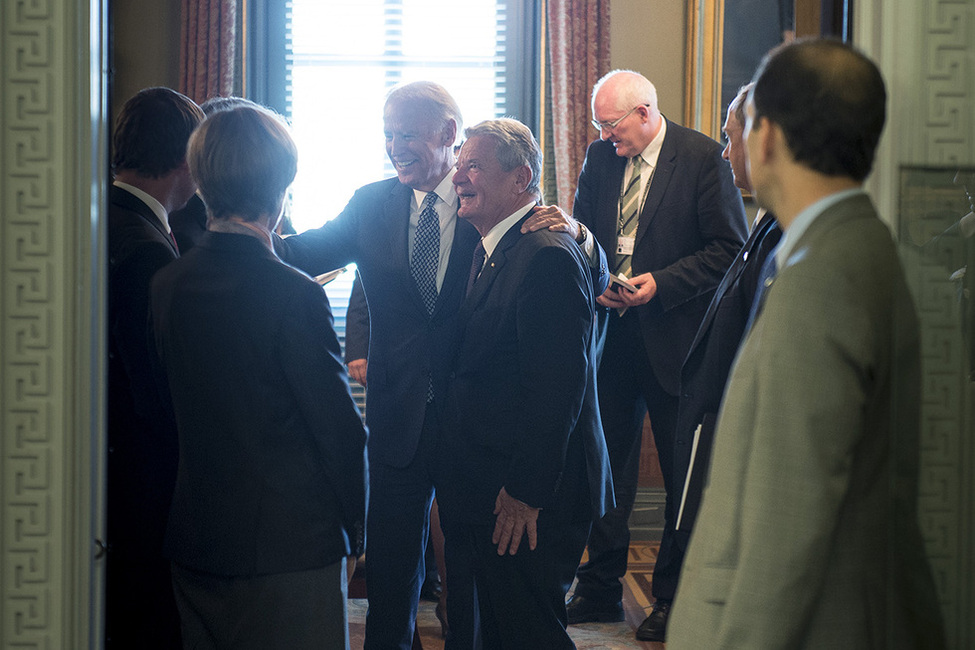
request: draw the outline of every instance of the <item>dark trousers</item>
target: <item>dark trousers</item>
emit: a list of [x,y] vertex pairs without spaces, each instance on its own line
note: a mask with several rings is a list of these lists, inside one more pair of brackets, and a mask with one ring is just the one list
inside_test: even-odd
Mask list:
[[434,491],[434,461],[440,426],[435,407],[432,402],[427,407],[417,451],[410,464],[401,468],[382,463],[370,463],[370,489],[367,525],[365,572],[368,603],[365,637],[366,650],[411,647],[420,591],[425,575],[424,553],[429,535],[430,512]]
[[347,586],[345,558],[336,563],[319,569],[250,577],[225,577],[200,572],[173,563],[173,584],[182,622],[184,647],[199,650],[230,648],[237,650],[280,648],[316,650],[323,648],[349,648],[347,617]]
[[[453,541],[448,535],[448,544],[454,542],[454,552],[464,555],[463,564],[472,568],[480,627],[480,640],[485,650],[524,648],[542,648],[554,650],[575,647],[566,630],[565,596],[571,584],[589,533],[590,522],[563,524],[539,523],[538,545],[534,551],[530,551],[524,538],[516,555],[498,555],[496,545],[491,542],[494,525],[464,525],[452,530]],[[447,565],[448,585],[453,567]],[[448,589],[448,603],[455,593]]]
[[661,387],[648,360],[637,315],[631,311],[620,317],[613,311],[599,315],[606,320],[597,377],[600,412],[609,455],[617,506],[593,524],[588,544],[589,558],[577,571],[578,582],[575,593],[586,598],[602,602],[619,602],[622,597],[621,579],[626,573],[630,538],[629,521],[636,496],[644,416],[649,412],[650,419],[666,492],[665,523],[660,550],[653,574],[652,593],[656,599],[673,599],[684,554],[676,543],[674,525],[676,514],[675,499],[680,493],[679,487],[673,485],[673,464],[678,398]]
[[137,555],[126,555],[112,549],[108,555],[106,570],[106,647],[112,649],[140,648],[166,650],[174,650],[182,647],[180,635],[180,620],[174,596],[169,561],[162,556],[161,552],[155,557],[141,557]]

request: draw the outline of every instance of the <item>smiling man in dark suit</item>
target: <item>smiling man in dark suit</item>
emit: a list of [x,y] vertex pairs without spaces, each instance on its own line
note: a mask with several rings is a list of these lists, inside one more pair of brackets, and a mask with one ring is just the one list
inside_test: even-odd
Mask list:
[[[436,402],[445,393],[445,349],[461,302],[477,233],[470,225],[456,218],[457,200],[449,176],[454,163],[453,148],[462,120],[459,106],[439,84],[422,81],[399,86],[388,95],[384,110],[386,150],[398,176],[360,187],[340,215],[319,228],[276,242],[276,249],[284,260],[314,275],[355,261],[370,308],[370,339],[366,418],[369,429],[370,497],[367,537],[366,583],[369,601],[365,639],[365,648],[410,648],[424,569],[423,558],[434,486],[433,452],[440,432]],[[460,588],[453,601],[463,600]]]
[[184,206],[196,189],[185,160],[189,136],[205,116],[199,107],[190,99],[170,89],[161,87],[144,89],[127,101],[119,114],[113,136],[113,182],[108,212],[109,304],[107,527],[109,547],[106,582],[106,635],[108,647],[179,648],[179,623],[170,581],[169,566],[162,553],[162,543],[176,471],[177,455],[175,427],[157,391],[149,360],[147,327],[150,281],[157,271],[179,256],[167,219],[170,213]]
[[717,142],[665,119],[659,111],[654,84],[634,71],[613,71],[596,83],[591,108],[601,139],[590,145],[579,179],[573,216],[590,230],[609,253],[613,272],[626,276],[638,291],[609,291],[598,298],[601,347],[598,375],[600,408],[613,470],[617,507],[595,524],[589,541],[589,561],[578,570],[579,583],[569,604],[569,622],[623,620],[621,579],[626,571],[629,540],[628,520],[635,500],[643,418],[648,412],[667,494],[663,537],[653,577],[654,609],[647,633],[662,642],[682,556],[674,540],[675,498],[681,487],[674,485],[672,469],[680,368],[714,291],[744,240],[747,229],[742,199]]
[[467,298],[461,309],[445,413],[442,465],[445,475],[439,495],[441,516],[451,530],[446,537],[448,582],[456,557],[472,568],[485,648],[574,648],[566,632],[565,597],[585,545],[592,520],[612,505],[611,481],[595,396],[594,337],[594,298],[587,257],[568,234],[544,229],[523,235],[520,228],[536,207],[542,154],[529,129],[514,119],[498,119],[480,123],[467,131],[453,180],[460,203],[458,216],[475,227],[482,237],[470,269]]

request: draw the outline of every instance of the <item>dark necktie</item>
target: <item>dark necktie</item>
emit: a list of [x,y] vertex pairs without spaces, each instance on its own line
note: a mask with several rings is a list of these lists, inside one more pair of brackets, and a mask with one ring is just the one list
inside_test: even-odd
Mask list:
[[466,295],[469,295],[478,276],[483,267],[486,254],[482,241],[479,240],[474,250],[472,262],[467,285]]
[[172,242],[174,247],[177,254],[179,254],[179,249],[177,241],[173,232],[171,230],[168,234],[170,239]]
[[414,245],[411,263],[411,272],[429,314],[433,313],[438,294],[436,283],[440,252],[440,229],[439,218],[434,206],[438,197],[435,192],[429,192],[425,198],[415,234]]

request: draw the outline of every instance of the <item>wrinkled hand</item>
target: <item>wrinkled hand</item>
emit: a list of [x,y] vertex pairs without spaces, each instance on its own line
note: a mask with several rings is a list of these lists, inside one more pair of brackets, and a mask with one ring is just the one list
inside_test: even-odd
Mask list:
[[533,232],[545,228],[551,231],[559,231],[568,233],[575,241],[579,237],[579,222],[566,214],[559,206],[552,206],[541,206],[526,220],[521,229],[522,233]]
[[367,368],[368,364],[367,359],[357,359],[349,362],[347,365],[349,376],[364,387],[366,386],[367,376]]
[[626,290],[621,291],[617,294],[625,307],[632,307],[642,305],[648,302],[656,295],[657,289],[657,284],[651,273],[643,273],[627,280],[628,282],[639,289],[635,292],[631,292]]
[[503,555],[507,552],[515,556],[523,536],[527,532],[529,548],[533,551],[537,545],[537,519],[540,509],[531,507],[509,495],[503,486],[497,498],[494,513],[497,517],[491,543],[498,544],[498,555]]
[[620,293],[627,293],[627,290],[621,288],[618,292],[611,284],[610,287],[601,295],[596,298],[597,303],[605,307],[616,309],[624,309],[629,306],[622,300]]

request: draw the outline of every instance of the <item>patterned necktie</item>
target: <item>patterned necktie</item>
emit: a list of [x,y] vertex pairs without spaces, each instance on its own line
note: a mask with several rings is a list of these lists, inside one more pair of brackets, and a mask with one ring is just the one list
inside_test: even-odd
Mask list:
[[476,246],[474,252],[465,295],[469,295],[478,276],[483,267],[486,254],[482,241],[478,241]]
[[429,314],[433,313],[438,294],[436,283],[440,252],[440,229],[439,218],[434,206],[438,197],[435,192],[430,192],[426,196],[416,229],[413,252],[411,262],[411,272]]
[[[632,159],[632,168],[630,180],[622,196],[620,212],[620,224],[619,235],[627,237],[635,237],[636,231],[638,227],[641,197],[641,174],[643,163],[642,156],[637,156]],[[632,255],[617,253],[615,269],[615,274],[631,277],[631,270]]]

